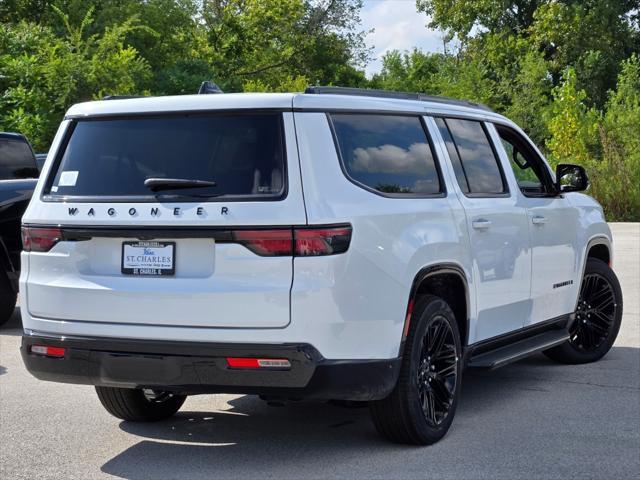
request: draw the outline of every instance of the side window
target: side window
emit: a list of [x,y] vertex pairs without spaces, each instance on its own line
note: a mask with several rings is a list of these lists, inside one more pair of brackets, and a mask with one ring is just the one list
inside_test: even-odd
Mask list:
[[441,178],[436,165],[432,148],[420,118],[416,116],[406,116],[363,114],[332,114],[331,118],[339,150],[345,171],[351,180],[366,187],[385,194],[406,195],[435,195],[443,192]]
[[24,141],[4,138],[0,138],[0,180],[14,179],[37,178],[39,173],[37,169],[34,156],[28,144]]
[[455,144],[445,121],[443,118],[436,118],[435,120],[441,135],[445,142],[448,153],[455,172],[456,178],[461,189],[465,194],[470,193],[469,183],[468,182]]
[[545,195],[551,192],[551,179],[548,172],[543,163],[543,162],[533,150],[526,140],[521,137],[516,131],[500,125],[495,125],[500,136],[502,145],[509,159],[510,165],[513,171],[519,187],[523,194],[532,196],[539,195]]
[[439,119],[438,126],[443,134],[460,187],[466,194],[500,195],[508,192],[498,159],[483,125],[480,121],[456,119]]

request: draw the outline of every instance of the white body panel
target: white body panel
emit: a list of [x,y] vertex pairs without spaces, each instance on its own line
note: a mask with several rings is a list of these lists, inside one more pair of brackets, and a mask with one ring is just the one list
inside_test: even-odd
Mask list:
[[[576,193],[570,193],[550,198],[539,198],[525,196],[518,187],[517,182],[495,128],[489,122],[487,126],[493,138],[511,190],[518,206],[525,209],[528,218],[529,242],[531,253],[531,299],[529,313],[522,317],[525,327],[566,315],[575,311],[587,252],[587,245],[591,239],[583,236],[586,226],[597,231],[602,242],[606,244],[611,253],[611,235],[600,206],[590,197]],[[570,200],[578,197],[588,200],[583,204],[589,208],[580,207]],[[510,127],[519,132],[524,138],[529,140],[519,127],[509,123]],[[528,141],[539,156],[545,158],[533,143]]]
[[[472,197],[464,195],[455,179],[451,184],[464,209],[473,259],[472,273],[475,287],[473,294],[476,298],[475,321],[470,324],[470,343],[483,340],[519,329],[523,326],[523,320],[531,315],[531,253],[526,210],[513,190],[520,191],[507,176],[510,193],[508,197]],[[447,159],[446,164],[451,178],[455,178],[445,145],[434,122],[430,122],[430,127],[437,142],[440,157]],[[503,164],[503,170],[508,173],[509,166]],[[490,134],[495,133],[488,128]]]
[[[176,271],[173,277],[131,277],[121,275],[122,243],[132,238],[94,238],[88,241],[58,243],[49,253],[32,253],[28,268],[26,310],[34,317],[82,322],[177,326],[187,327],[282,328],[290,322],[289,298],[292,280],[292,257],[260,257],[238,244],[216,245],[212,239],[176,239],[169,237],[156,240],[176,242]],[[34,197],[23,219],[24,223],[62,224],[66,226],[139,227],[148,226],[177,228],[192,226],[224,227],[228,226],[301,225],[306,224],[292,113],[284,113],[288,166],[288,194],[283,200],[275,202],[189,203],[70,203],[41,201],[42,181],[38,185]]]
[[[288,197],[276,202],[138,204],[42,202],[40,195],[68,122],[61,125],[32,201],[23,218],[25,224],[120,227],[198,226],[221,227],[350,223],[354,229],[350,249],[344,254],[322,257],[259,257],[237,244],[215,245],[212,239],[166,239],[177,242],[175,278],[131,278],[120,275],[119,238],[104,238],[83,242],[60,242],[48,253],[22,253],[21,285],[23,326],[27,330],[50,334],[226,343],[310,343],[327,359],[386,359],[398,356],[411,285],[422,268],[442,264],[454,264],[464,272],[468,286],[469,344],[574,310],[588,243],[593,240],[610,245],[610,233],[597,203],[585,195],[575,194],[533,202],[521,195],[508,168],[504,168],[512,195],[507,198],[472,199],[462,196],[433,120],[425,116],[441,167],[447,192],[442,198],[388,198],[366,191],[348,180],[342,171],[326,116],[321,110],[408,112],[421,115],[442,114],[513,124],[497,114],[471,108],[425,102],[328,95],[253,95],[188,96],[86,103],[72,107],[68,115],[77,118],[99,115],[195,110],[272,109],[291,110],[284,112],[288,179]],[[487,232],[473,228],[473,221],[483,216],[493,223]],[[575,281],[571,288],[553,290],[554,279]],[[549,218],[543,229],[530,223],[534,214]],[[160,216],[150,215],[150,207],[160,208]],[[226,216],[220,212],[223,205],[229,208]],[[96,215],[86,216],[92,206]],[[206,215],[197,215],[200,206]]]
[[[464,214],[456,196],[450,194],[443,198],[387,198],[360,188],[346,178],[342,172],[325,113],[295,113],[308,219],[313,224],[349,221],[353,226],[354,235],[347,256],[336,257],[326,264],[317,262],[317,258],[296,258],[292,299],[292,316],[307,323],[310,332],[321,330],[346,350],[350,348],[358,352],[367,352],[367,359],[383,352],[386,359],[398,355],[410,289],[417,273],[426,266],[445,263],[457,265],[465,271],[471,271],[471,255],[464,223]],[[474,280],[468,276],[467,280],[471,286]]]
[[[531,310],[530,290],[531,284],[531,254],[529,243],[526,211],[516,203],[515,198],[469,198],[461,196],[467,218],[467,224],[474,257],[473,270],[475,289],[477,314],[473,337],[477,342],[521,328],[523,324],[523,319],[529,317]],[[475,227],[482,222],[490,222],[488,227],[481,226]]]
[[[579,210],[573,207],[565,196],[564,198],[542,199],[528,198],[527,203],[530,225],[530,232],[532,255],[532,313],[525,323],[532,324],[574,312],[582,275],[577,235]],[[571,282],[570,286],[565,284]]]

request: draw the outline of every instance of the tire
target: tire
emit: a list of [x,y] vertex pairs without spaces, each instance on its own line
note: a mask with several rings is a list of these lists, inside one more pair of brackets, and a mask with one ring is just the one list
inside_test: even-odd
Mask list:
[[[131,389],[95,386],[95,388],[99,399],[106,410],[112,415],[123,420],[135,422],[151,422],[163,420],[172,417],[180,408],[186,399],[185,395],[177,395],[165,392],[148,391],[140,389]],[[151,395],[144,392],[152,392]]]
[[17,302],[17,293],[13,291],[9,282],[3,272],[0,272],[0,326],[4,325],[12,316]]
[[421,298],[414,309],[410,328],[405,344],[399,379],[393,391],[387,398],[369,403],[373,422],[378,432],[392,442],[417,445],[427,445],[435,443],[445,435],[451,426],[457,405],[460,389],[462,366],[461,342],[457,323],[453,312],[447,303],[439,297],[428,295]]
[[546,356],[558,362],[568,364],[580,364],[594,362],[602,358],[611,348],[616,339],[621,325],[623,306],[622,291],[618,280],[612,269],[603,261],[593,258],[589,258],[586,265],[585,272],[581,286],[576,313],[576,318],[569,331],[570,339],[565,343],[544,352]]

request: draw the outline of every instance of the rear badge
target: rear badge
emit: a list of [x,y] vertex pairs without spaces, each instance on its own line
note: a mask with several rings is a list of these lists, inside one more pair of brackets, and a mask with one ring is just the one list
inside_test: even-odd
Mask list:
[[[175,207],[168,210],[174,215],[172,216],[179,217],[186,216],[187,213],[198,218],[203,218],[207,217],[207,210],[203,207],[198,207],[194,209],[184,210],[180,207]],[[68,207],[68,216],[76,216],[82,213],[78,207]],[[152,207],[149,212],[151,217],[160,217],[162,213],[159,207]],[[123,208],[130,217],[134,217],[138,216],[138,211],[135,207],[127,208]],[[111,207],[106,210],[108,216],[115,217],[119,214],[117,209]],[[86,211],[86,215],[94,217],[96,216],[96,207],[91,207]],[[229,215],[229,207],[223,206],[220,210],[220,215]]]

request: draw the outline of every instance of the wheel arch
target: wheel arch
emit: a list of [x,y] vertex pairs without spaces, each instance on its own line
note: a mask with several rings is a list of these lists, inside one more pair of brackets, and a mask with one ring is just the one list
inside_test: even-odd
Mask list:
[[582,262],[581,274],[578,281],[579,281],[578,293],[576,296],[576,309],[578,304],[579,293],[584,276],[587,264],[588,258],[597,258],[603,261],[609,265],[611,265],[612,257],[612,251],[611,242],[609,238],[603,235],[600,235],[590,238],[586,245],[583,253]]
[[588,258],[596,258],[601,260],[611,266],[612,255],[611,254],[611,245],[606,237],[597,237],[589,241],[587,246],[585,258],[585,263]]
[[400,350],[400,356],[404,349],[404,345],[411,323],[414,304],[421,295],[431,294],[443,298],[450,306],[454,312],[460,333],[463,349],[468,345],[470,322],[470,303],[468,281],[464,270],[460,265],[453,263],[442,263],[424,267],[415,275],[409,294]]

